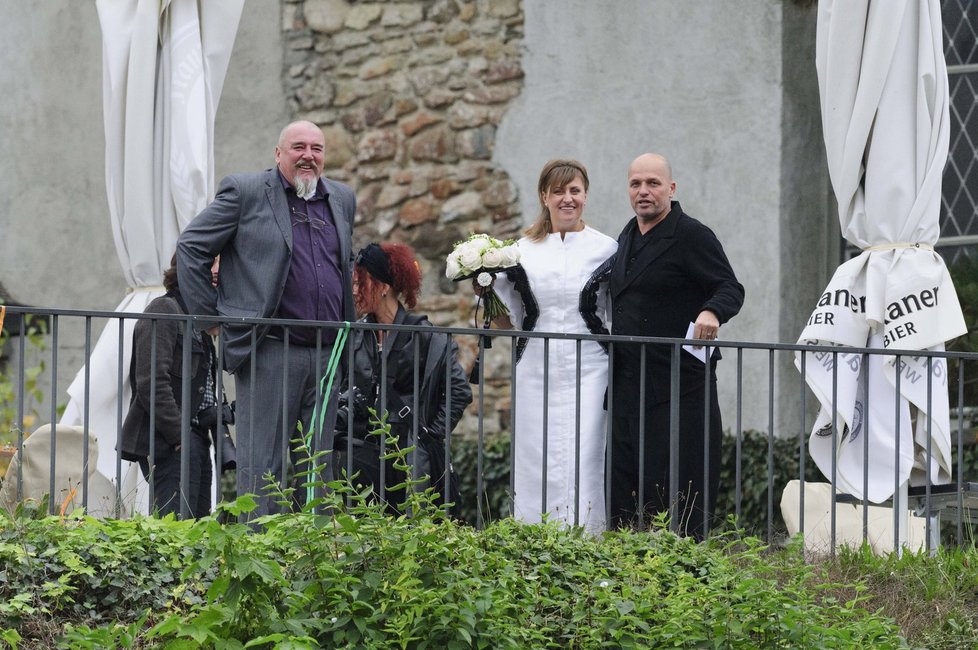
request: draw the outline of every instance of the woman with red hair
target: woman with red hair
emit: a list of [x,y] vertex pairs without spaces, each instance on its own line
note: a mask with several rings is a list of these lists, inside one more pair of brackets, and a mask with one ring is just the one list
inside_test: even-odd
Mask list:
[[[356,328],[352,334],[353,366],[343,374],[354,385],[342,387],[337,425],[336,460],[340,472],[347,470],[359,471],[358,483],[372,486],[377,494],[381,495],[380,464],[381,449],[378,437],[367,434],[371,430],[369,409],[373,408],[379,417],[385,412],[393,434],[398,436],[401,448],[417,445],[417,452],[410,455],[417,477],[429,475],[439,493],[445,495],[445,477],[450,474],[450,463],[446,466],[446,440],[473,399],[466,375],[457,361],[457,346],[448,334],[434,333],[426,316],[409,312],[416,305],[421,283],[421,272],[413,251],[408,245],[394,243],[371,243],[358,252],[353,273],[354,302],[362,324],[408,326],[412,329]],[[403,500],[403,493],[386,495],[387,487],[401,483],[404,479],[389,460],[385,470],[383,498],[394,507]],[[441,501],[457,501],[457,482],[452,477],[449,488],[455,496]],[[450,368],[450,386],[446,385],[446,372]],[[349,364],[349,354],[344,354],[344,363]]]

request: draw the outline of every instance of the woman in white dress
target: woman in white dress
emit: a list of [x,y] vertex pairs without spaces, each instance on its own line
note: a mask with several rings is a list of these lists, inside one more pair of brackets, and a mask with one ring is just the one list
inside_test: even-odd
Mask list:
[[[605,529],[605,464],[606,418],[603,402],[607,384],[608,357],[602,346],[593,341],[581,341],[579,375],[577,340],[550,338],[546,394],[545,389],[544,338],[528,338],[516,367],[516,384],[511,388],[515,404],[514,436],[515,442],[514,494],[516,518],[529,522],[539,522],[544,512],[550,519],[583,526],[595,532]],[[617,251],[617,241],[586,225],[582,219],[589,183],[586,168],[575,160],[552,160],[542,169],[538,184],[541,214],[519,241],[520,262],[539,311],[533,331],[582,334],[590,333],[578,308],[582,287],[598,266]],[[524,300],[512,278],[500,273],[494,288],[510,310],[510,318],[503,317],[494,321],[498,327],[526,329]],[[603,316],[608,303],[605,291],[598,291],[597,315]],[[547,426],[544,432],[544,408]]]

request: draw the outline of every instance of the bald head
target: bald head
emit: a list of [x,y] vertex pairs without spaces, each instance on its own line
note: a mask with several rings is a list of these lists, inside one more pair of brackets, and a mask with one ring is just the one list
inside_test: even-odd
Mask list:
[[631,204],[637,218],[640,229],[643,233],[663,220],[671,209],[671,200],[674,194],[676,185],[672,178],[672,170],[668,161],[663,155],[652,153],[645,153],[633,160],[628,170],[628,191]]
[[287,124],[282,130],[278,139],[277,146],[281,148],[285,146],[288,140],[293,134],[303,132],[308,133],[317,132],[322,139],[322,132],[318,125],[312,122],[305,120],[299,120]]
[[314,191],[319,178],[323,173],[325,144],[323,132],[316,124],[304,120],[291,123],[282,130],[275,152],[275,160],[283,176],[295,187],[298,194],[304,197]]
[[628,172],[630,176],[635,168],[644,168],[657,167],[662,171],[670,183],[672,180],[672,169],[670,164],[666,157],[660,154],[654,153],[644,153],[633,160],[629,167]]

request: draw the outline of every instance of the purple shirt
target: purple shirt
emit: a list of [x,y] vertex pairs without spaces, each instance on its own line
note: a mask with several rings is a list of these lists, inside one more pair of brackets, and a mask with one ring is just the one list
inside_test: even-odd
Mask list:
[[[299,199],[290,183],[279,173],[289,205],[293,239],[291,263],[276,318],[327,321],[343,321],[343,283],[339,260],[339,244],[334,219],[328,203],[324,183],[319,180],[315,194],[308,200]],[[289,341],[301,345],[316,345],[316,328],[304,328],[290,327]],[[330,344],[335,338],[335,330],[322,329],[322,344]]]

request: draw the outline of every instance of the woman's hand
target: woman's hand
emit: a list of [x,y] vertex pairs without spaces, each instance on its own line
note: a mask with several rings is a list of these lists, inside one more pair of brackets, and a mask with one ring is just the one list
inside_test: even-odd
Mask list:
[[[472,283],[473,291],[477,296],[482,297],[485,293],[493,288],[495,283],[495,275],[491,275],[491,280],[488,286],[481,286],[478,281],[478,276],[472,279]],[[499,329],[514,329],[510,317],[507,315],[502,315],[492,319],[492,324]]]
[[489,285],[485,287],[481,286],[478,282],[478,277],[472,278],[472,283],[473,291],[476,295],[481,297],[486,290],[490,289],[494,286],[495,280],[495,276],[491,276],[492,278]]

